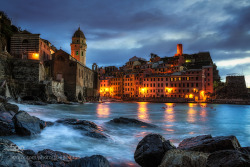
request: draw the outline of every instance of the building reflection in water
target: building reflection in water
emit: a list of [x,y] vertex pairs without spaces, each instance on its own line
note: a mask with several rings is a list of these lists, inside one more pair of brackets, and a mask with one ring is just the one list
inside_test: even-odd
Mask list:
[[172,103],[166,103],[166,105],[164,117],[166,122],[175,122],[174,108],[174,104]]
[[138,119],[145,122],[150,122],[149,117],[148,109],[147,106],[147,102],[138,102],[138,106],[137,115]]
[[97,117],[100,118],[108,118],[110,114],[110,110],[109,105],[101,103],[97,105],[97,111],[96,109],[97,113]]
[[207,111],[208,107],[206,103],[202,103],[200,104],[201,108],[200,112],[201,120],[201,121],[205,122],[207,119]]
[[165,130],[169,132],[174,132],[173,125],[174,124],[170,124],[176,121],[175,118],[175,114],[174,110],[175,104],[173,103],[165,103],[166,105],[164,115],[164,121],[168,123],[171,123],[166,125],[166,129]]
[[196,110],[192,107],[190,107],[187,114],[188,114],[187,121],[190,123],[195,123],[197,118],[195,117],[197,117],[196,113],[197,115],[197,110]]

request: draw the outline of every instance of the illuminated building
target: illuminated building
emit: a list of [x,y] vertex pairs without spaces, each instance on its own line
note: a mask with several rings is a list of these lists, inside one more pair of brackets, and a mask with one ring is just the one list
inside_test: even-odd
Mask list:
[[11,38],[11,55],[15,57],[16,58],[26,59],[39,60],[42,62],[44,61],[51,60],[52,59],[51,52],[53,53],[54,51],[53,47],[51,47],[51,43],[48,41],[40,38],[40,34],[32,34],[26,31],[21,32],[23,33],[19,33],[13,34],[13,36]]
[[[213,92],[213,63],[209,53],[205,52],[191,55],[183,54],[182,48],[182,44],[177,44],[177,54],[172,57],[164,57],[162,58],[152,53],[149,61],[137,57],[133,57],[123,66],[118,69],[111,66],[113,70],[109,71],[101,70],[99,73],[101,81],[101,88],[111,88],[108,95],[106,91],[105,96],[116,98],[118,97],[127,99],[130,98],[181,98],[195,101],[204,100]],[[105,69],[109,69],[107,66]]]

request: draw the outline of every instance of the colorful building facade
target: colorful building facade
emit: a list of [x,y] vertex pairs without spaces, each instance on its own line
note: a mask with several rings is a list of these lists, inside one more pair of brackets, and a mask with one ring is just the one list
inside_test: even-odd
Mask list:
[[151,58],[148,62],[145,59],[134,57],[129,60],[126,64],[118,69],[118,68],[111,67],[115,70],[104,71],[110,67],[106,67],[100,71],[100,96],[107,96],[113,98],[122,98],[126,99],[131,98],[135,99],[138,98],[176,98],[189,99],[195,101],[202,101],[207,100],[213,92],[213,63],[209,53],[207,52],[190,55],[182,53],[182,45],[178,44],[177,47],[177,54],[172,57],[167,57],[161,58],[155,54],[151,54]]

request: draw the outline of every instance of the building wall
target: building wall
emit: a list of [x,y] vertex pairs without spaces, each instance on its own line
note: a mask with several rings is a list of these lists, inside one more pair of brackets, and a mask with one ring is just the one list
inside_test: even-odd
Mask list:
[[53,61],[52,69],[53,75],[53,80],[60,81],[63,79],[64,81],[64,87],[65,95],[67,96],[68,100],[75,100],[76,98],[76,86],[77,68],[77,62],[72,61],[69,59],[69,55],[65,52],[61,50],[59,50],[54,54]]
[[10,51],[11,55],[15,57],[16,58],[26,59],[41,60],[39,61],[51,60],[50,47],[48,44],[43,41],[45,40],[40,39],[40,34],[20,33],[18,34],[13,34],[13,36],[11,38],[11,47]]

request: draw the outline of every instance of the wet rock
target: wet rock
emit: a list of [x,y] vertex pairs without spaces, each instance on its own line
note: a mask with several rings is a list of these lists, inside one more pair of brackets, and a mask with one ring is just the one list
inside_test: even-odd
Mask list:
[[155,128],[158,126],[144,122],[140,121],[136,119],[121,117],[119,118],[115,118],[107,123],[110,123],[108,124],[123,125],[136,126],[140,127]]
[[208,153],[204,153],[191,151],[187,151],[175,149],[173,149],[168,151],[167,151],[164,157],[163,158],[161,163],[159,167],[206,167],[206,165],[207,159],[209,155]]
[[5,121],[0,121],[0,136],[9,136],[15,134],[14,131],[14,127],[13,123],[3,122]]
[[208,157],[207,162],[207,167],[242,167],[246,167],[250,166],[250,158],[249,154],[245,154],[239,151],[235,150],[221,150],[223,151],[218,151],[213,153]]
[[0,103],[6,103],[7,101],[7,99],[3,96],[0,95]]
[[238,149],[241,147],[236,137],[234,136],[225,136],[213,137],[210,135],[203,135],[201,136],[194,137],[186,139],[185,139],[179,144],[178,149],[186,150],[203,152],[210,153],[221,150],[231,149],[233,150]]
[[68,167],[110,167],[110,165],[107,159],[104,157],[100,155],[94,155],[90,157],[86,157],[75,160],[68,164]]
[[0,138],[0,166],[3,167],[30,167],[28,161],[21,151],[15,144],[8,140]]
[[74,119],[59,119],[61,120],[57,120],[56,123],[60,123],[71,126],[72,128],[83,131],[83,135],[85,135],[94,138],[103,139],[107,139],[109,136],[103,133],[96,124],[90,121]]
[[27,156],[35,156],[37,154],[32,150],[24,150],[22,151],[24,155],[25,154]]
[[12,122],[13,115],[9,112],[5,111],[0,111],[0,121],[2,121],[10,123]]
[[40,160],[43,164],[47,162],[60,162],[67,163],[71,162],[71,161],[76,159],[76,157],[74,157],[68,154],[58,151],[54,151],[49,149],[44,149],[46,150],[39,151],[37,154],[38,160]]
[[250,147],[240,147],[242,148],[238,149],[239,151],[245,154],[249,154],[250,156]]
[[17,113],[19,111],[19,107],[17,105],[9,103],[5,103],[4,106],[7,111],[14,111],[12,112]]
[[162,159],[167,151],[176,148],[170,141],[165,139],[165,138],[158,134],[149,134],[143,138],[138,144],[134,154],[134,158],[137,163],[143,167],[156,167],[161,164]]
[[28,136],[40,133],[41,131],[41,120],[39,118],[32,116],[30,116],[27,112],[23,111],[19,111],[13,118],[14,126],[15,126],[15,130],[18,135],[27,136]]
[[98,129],[98,126],[93,122],[84,120],[72,119],[61,119],[56,121],[57,123],[61,123],[71,125],[79,125],[74,127],[78,127],[81,128],[81,124],[82,125],[86,127],[95,128],[93,129]]
[[54,125],[54,122],[46,121],[46,127],[49,127]]

